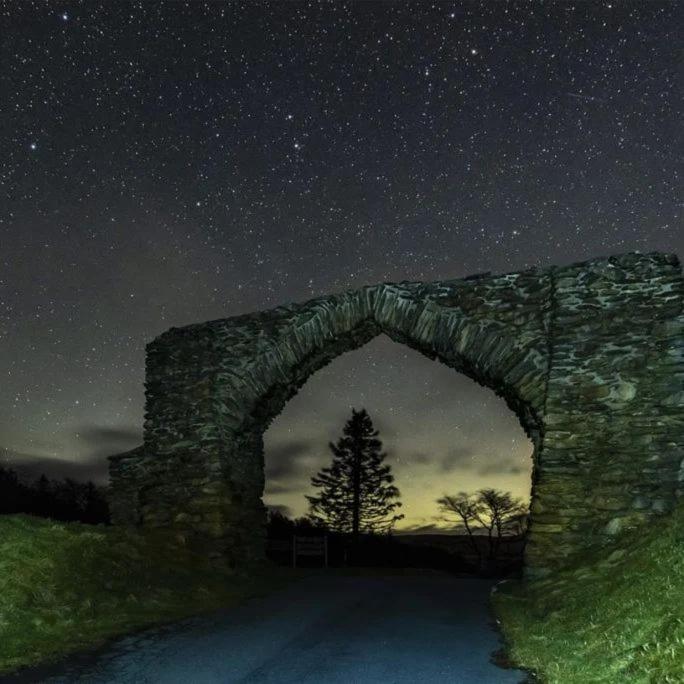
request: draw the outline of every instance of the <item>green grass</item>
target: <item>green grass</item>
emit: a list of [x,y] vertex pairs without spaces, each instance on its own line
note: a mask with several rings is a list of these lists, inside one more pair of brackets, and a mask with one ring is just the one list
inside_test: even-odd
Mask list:
[[684,683],[684,512],[681,507],[672,519],[655,521],[651,527],[623,535],[616,547],[624,552],[599,551],[552,577],[527,583],[505,583],[494,595],[494,608],[502,628],[510,657],[517,665],[532,671],[540,681],[550,684],[592,684],[596,683],[663,684]]
[[[286,583],[293,575],[284,568],[247,578],[220,571],[189,551],[171,550],[161,536],[144,537],[123,529],[53,522],[32,516],[0,516],[0,673],[52,659],[69,652],[98,645],[110,637],[237,603]],[[590,684],[597,683],[664,684],[684,682],[684,510],[668,521],[660,520],[651,529],[625,535],[615,547],[624,550],[623,555],[598,552],[550,578],[524,584],[504,583],[493,598],[512,660],[549,684]]]
[[187,551],[170,549],[161,536],[143,537],[132,531],[109,527],[57,522],[24,515],[1,515],[0,520],[0,673],[50,660],[72,651],[95,646],[113,636],[234,604],[247,597],[263,593],[285,583],[290,575],[285,571],[265,571],[247,578],[213,568],[205,559]]

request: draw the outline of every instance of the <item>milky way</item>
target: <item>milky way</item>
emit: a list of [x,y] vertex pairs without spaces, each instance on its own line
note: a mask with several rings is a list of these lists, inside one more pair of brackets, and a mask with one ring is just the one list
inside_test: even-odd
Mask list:
[[[137,445],[142,435],[144,344],[167,328],[234,315],[380,281],[446,279],[483,271],[504,272],[632,250],[684,252],[679,171],[681,152],[682,3],[642,2],[530,3],[396,3],[8,2],[0,2],[0,259],[0,441],[7,458],[64,473],[105,478],[105,455]],[[328,408],[302,421],[306,408],[297,404],[268,442],[274,459],[298,459],[294,446],[338,432],[349,403],[366,402],[389,439],[418,420],[440,436],[434,449],[396,439],[390,446],[406,489],[424,478],[444,481],[443,460],[461,452],[463,476],[473,448],[447,436],[477,408],[500,447],[523,434],[495,396],[462,379],[444,404],[436,400],[450,373],[437,380],[419,356],[380,341],[327,369],[324,384],[313,377],[308,401]],[[408,401],[401,391],[434,387],[429,401]],[[333,407],[334,387],[342,383],[346,392]],[[432,465],[407,458],[429,453]],[[450,471],[458,488],[458,458]]]

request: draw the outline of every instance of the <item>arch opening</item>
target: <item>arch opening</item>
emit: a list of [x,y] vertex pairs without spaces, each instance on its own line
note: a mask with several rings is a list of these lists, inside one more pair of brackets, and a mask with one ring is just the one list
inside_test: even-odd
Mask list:
[[[503,400],[516,417],[525,434],[532,444],[532,488],[526,499],[534,495],[534,474],[541,432],[541,425],[535,410],[520,394],[515,384],[508,380],[505,371],[521,363],[528,375],[536,373],[543,380],[538,367],[526,363],[529,359],[529,347],[522,345],[518,348],[497,331],[493,337],[488,330],[477,329],[475,334],[466,328],[464,335],[470,342],[459,350],[452,344],[447,353],[435,345],[419,339],[398,328],[380,325],[374,320],[364,320],[343,334],[330,335],[283,372],[276,374],[267,391],[262,392],[237,432],[240,436],[239,448],[247,458],[240,459],[253,469],[252,477],[258,484],[259,502],[251,501],[261,512],[262,521],[267,518],[262,496],[265,486],[264,433],[304,384],[321,369],[345,354],[359,349],[379,338],[388,339],[404,348],[415,350],[422,356],[447,366],[444,370],[455,377],[459,374],[492,391]],[[489,358],[493,352],[506,361],[499,367]],[[521,376],[519,369],[512,377]],[[265,534],[261,542],[265,546]],[[259,365],[265,366],[263,358]]]
[[[308,514],[305,495],[315,493],[309,486],[310,477],[331,462],[328,442],[337,440],[352,408],[367,408],[381,439],[401,495],[403,519],[394,527],[395,539],[411,540],[411,544],[441,543],[442,551],[451,544],[473,561],[467,533],[457,519],[440,510],[437,500],[444,495],[466,491],[474,494],[484,486],[507,492],[529,504],[533,446],[509,407],[488,388],[382,334],[353,351],[345,352],[313,374],[265,430],[264,443],[266,483],[264,501],[269,511],[277,510],[291,520]],[[504,545],[509,568],[518,561],[511,556],[511,549],[522,550],[523,540],[511,538],[509,528]],[[425,556],[427,562],[456,563],[456,555],[440,553]],[[388,551],[378,562],[400,563],[398,553],[406,544]],[[290,562],[282,547],[275,555],[275,560]],[[285,533],[284,520],[279,519],[278,537]],[[418,562],[416,557],[403,557],[405,562]],[[274,535],[274,524],[268,530]]]

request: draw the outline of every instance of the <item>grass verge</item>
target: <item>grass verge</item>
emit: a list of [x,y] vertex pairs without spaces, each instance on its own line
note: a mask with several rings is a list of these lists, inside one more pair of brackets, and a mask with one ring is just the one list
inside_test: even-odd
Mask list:
[[500,622],[510,657],[517,666],[533,671],[539,680],[548,684],[592,684],[597,683],[664,684],[684,682],[684,511],[681,507],[671,519],[655,521],[650,527],[622,535],[613,551],[597,552],[552,577],[526,583],[504,583],[493,596],[494,609]]
[[235,604],[247,597],[262,594],[286,583],[290,575],[277,569],[243,578],[214,568],[203,558],[184,550],[171,550],[162,537],[144,536],[119,528],[58,522],[24,515],[1,515],[0,520],[0,673],[6,673],[20,667],[50,661],[70,652],[99,645],[108,638],[150,626]]

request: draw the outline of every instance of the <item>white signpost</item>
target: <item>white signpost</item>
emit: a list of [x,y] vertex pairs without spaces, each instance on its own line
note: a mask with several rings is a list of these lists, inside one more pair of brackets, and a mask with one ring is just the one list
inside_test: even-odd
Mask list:
[[324,560],[324,565],[327,569],[328,563],[328,544],[327,535],[318,537],[304,536],[293,535],[292,544],[292,561],[293,567],[297,567],[297,556],[322,556]]

